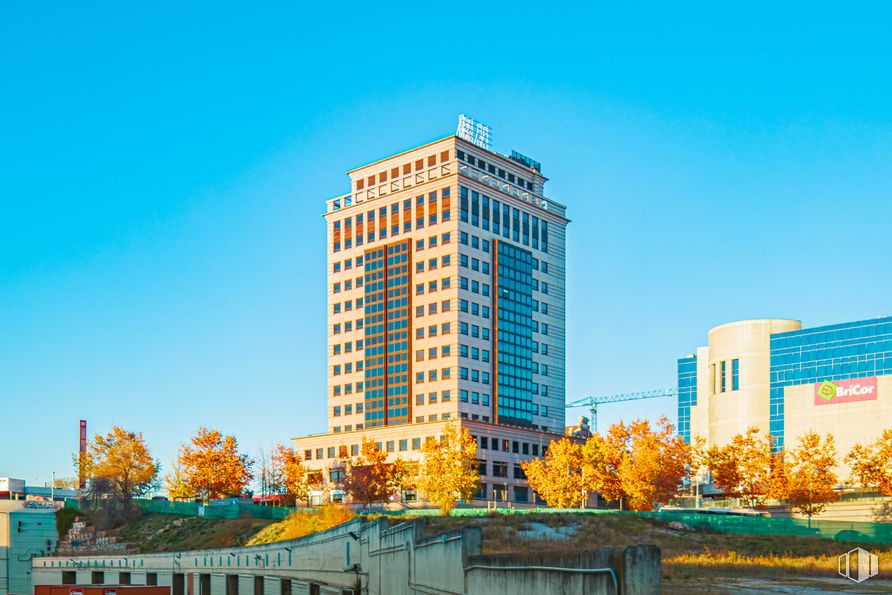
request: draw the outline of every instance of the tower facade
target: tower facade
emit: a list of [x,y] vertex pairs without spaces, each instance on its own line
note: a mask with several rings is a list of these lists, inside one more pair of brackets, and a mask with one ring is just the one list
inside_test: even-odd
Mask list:
[[[436,434],[438,425],[455,420],[487,443],[480,449],[481,469],[490,474],[486,453],[493,451],[517,456],[514,460],[492,461],[511,466],[563,433],[565,389],[565,207],[545,197],[541,165],[519,154],[501,155],[457,136],[450,136],[349,171],[351,192],[326,202],[328,285],[328,433],[294,440],[310,468],[326,469],[328,480],[337,481],[337,464],[315,454],[354,452],[365,435],[396,456],[412,458],[421,437]],[[503,497],[513,500],[514,492],[505,481]]]

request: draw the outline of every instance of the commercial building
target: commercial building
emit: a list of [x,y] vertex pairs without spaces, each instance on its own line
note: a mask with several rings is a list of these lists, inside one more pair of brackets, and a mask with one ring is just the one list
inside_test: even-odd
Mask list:
[[70,498],[78,498],[77,490],[61,488],[55,488],[48,486],[42,486],[26,485],[25,480],[8,477],[0,477],[0,500],[29,500],[43,499],[61,501]]
[[[881,318],[803,329],[799,321],[782,319],[748,320],[721,325],[708,331],[708,346],[698,348],[696,353],[678,360],[678,432],[688,441],[694,436],[702,436],[709,445],[724,445],[735,435],[754,425],[772,436],[778,447],[795,447],[797,437],[810,430],[833,434],[840,461],[855,443],[873,441],[892,426],[892,317]],[[848,479],[848,470],[841,463],[836,470],[842,480]]]
[[448,421],[465,426],[478,438],[483,484],[479,497],[525,501],[529,496],[517,463],[538,453],[565,430],[565,207],[545,197],[540,164],[514,151],[509,157],[489,150],[487,128],[463,118],[458,133],[349,171],[351,192],[328,201],[325,216],[328,233],[328,431],[324,434],[293,439],[296,450],[304,456],[305,464],[334,484],[341,476],[340,456],[357,453],[363,438],[370,438],[395,457],[417,458],[424,438],[439,436]]
[[57,540],[57,533],[54,513],[58,505],[51,502],[14,500],[0,502],[0,593],[9,593],[17,595],[32,595],[31,570],[31,561],[34,557],[47,556],[54,552]]

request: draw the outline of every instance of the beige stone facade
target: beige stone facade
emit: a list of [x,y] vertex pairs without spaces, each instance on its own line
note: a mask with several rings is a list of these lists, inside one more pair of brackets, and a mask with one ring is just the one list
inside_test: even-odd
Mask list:
[[803,329],[800,321],[780,319],[748,320],[721,325],[708,332],[708,345],[697,349],[696,353],[679,360],[679,430],[688,441],[701,435],[709,446],[722,446],[751,427],[758,427],[764,435],[770,435],[777,446],[789,450],[796,448],[802,435],[810,431],[833,435],[838,461],[836,472],[842,485],[851,483],[850,470],[843,460],[855,444],[873,442],[892,426],[892,321],[888,317]]
[[[326,201],[328,272],[328,409],[326,434],[293,439],[310,468],[324,471],[325,477],[336,482],[341,447],[358,447],[365,435],[386,447],[393,442],[395,456],[414,457],[413,440],[439,432],[445,420],[469,425],[478,438],[504,440],[521,450],[504,454],[527,456],[563,432],[565,392],[565,207],[544,197],[544,178],[536,165],[489,151],[452,135],[349,171],[351,193]],[[514,459],[510,460],[509,477],[489,476],[489,487],[501,478],[514,498]],[[509,461],[491,457],[492,449],[480,448],[480,457],[489,467]],[[497,496],[492,488],[482,496],[491,499]]]
[[801,329],[800,321],[779,319],[741,321],[720,325],[710,330],[708,346],[698,349],[697,387],[698,403],[691,410],[691,436],[699,435],[705,438],[709,446],[726,444],[738,433],[744,433],[751,426],[759,427],[765,436],[769,431],[769,405],[771,360],[770,335],[775,333]]

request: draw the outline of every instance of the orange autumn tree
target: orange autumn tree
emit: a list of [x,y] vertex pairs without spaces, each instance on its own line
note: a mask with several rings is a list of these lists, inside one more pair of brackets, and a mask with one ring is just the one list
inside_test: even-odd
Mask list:
[[649,420],[636,419],[627,426],[628,443],[619,468],[619,478],[631,509],[648,511],[653,509],[655,504],[664,504],[679,493],[691,462],[691,446],[675,433],[675,428],[664,416],[657,421],[656,428],[652,428]]
[[424,497],[439,507],[442,515],[447,516],[457,502],[470,500],[479,487],[479,470],[476,458],[477,450],[476,440],[465,428],[457,427],[450,422],[445,427],[442,439],[428,438],[422,446],[423,459],[418,469],[417,487]]
[[789,499],[794,510],[806,515],[810,524],[812,516],[822,513],[827,503],[839,500],[840,494],[833,489],[839,481],[834,471],[836,463],[836,449],[832,434],[827,434],[823,440],[817,432],[809,431],[799,437],[797,447],[787,453],[782,467],[783,471],[782,494]]
[[97,434],[89,445],[86,457],[85,466],[92,481],[105,480],[111,488],[111,492],[127,505],[133,498],[145,495],[157,486],[160,464],[152,458],[144,440],[142,433],[129,431],[115,425],[107,435]]
[[293,449],[279,443],[273,448],[271,456],[271,483],[277,492],[285,496],[288,504],[292,505],[307,498],[308,493],[307,472],[300,458]]
[[186,483],[194,494],[205,500],[241,495],[253,477],[252,469],[253,461],[248,455],[239,453],[237,440],[231,435],[223,436],[219,430],[210,430],[202,426],[187,444],[181,445],[178,461],[183,473]]
[[629,436],[627,427],[621,422],[612,425],[603,436],[597,433],[588,439],[583,447],[583,473],[587,490],[596,492],[608,502],[618,501],[621,508],[623,501],[627,495],[620,476],[620,470],[627,453]]
[[869,444],[856,444],[844,459],[851,468],[853,477],[862,488],[869,489],[876,489],[885,496],[892,496],[892,429],[886,429],[878,440]]
[[190,500],[194,497],[194,493],[191,487],[187,483],[182,468],[179,464],[175,464],[170,472],[166,476],[164,482],[168,495],[168,499],[174,501],[186,501]]
[[548,447],[544,458],[535,458],[521,464],[529,486],[552,507],[565,508],[580,506],[583,501],[585,485],[582,472],[583,461],[582,444],[566,437],[551,443]]
[[771,438],[760,435],[759,427],[749,427],[745,435],[736,434],[729,443],[723,447],[714,446],[708,449],[705,460],[711,474],[714,485],[730,496],[740,497],[749,507],[759,507],[766,497],[773,495],[775,479],[774,477],[780,465],[780,456],[773,451]]
[[376,502],[385,502],[400,489],[404,475],[404,462],[398,459],[392,463],[387,463],[387,453],[380,449],[375,442],[367,438],[363,438],[360,453],[357,457],[346,457],[342,460],[345,470],[345,476],[343,487],[355,502],[371,503]]

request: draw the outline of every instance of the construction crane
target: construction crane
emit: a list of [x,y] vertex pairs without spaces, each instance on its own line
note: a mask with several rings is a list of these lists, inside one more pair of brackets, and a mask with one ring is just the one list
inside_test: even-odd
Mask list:
[[638,392],[599,396],[587,397],[565,404],[565,409],[571,409],[581,407],[588,407],[591,415],[591,422],[590,426],[592,432],[597,432],[597,409],[599,404],[611,403],[634,400],[665,397],[672,397],[677,396],[678,392],[674,387],[667,389],[660,389]]

